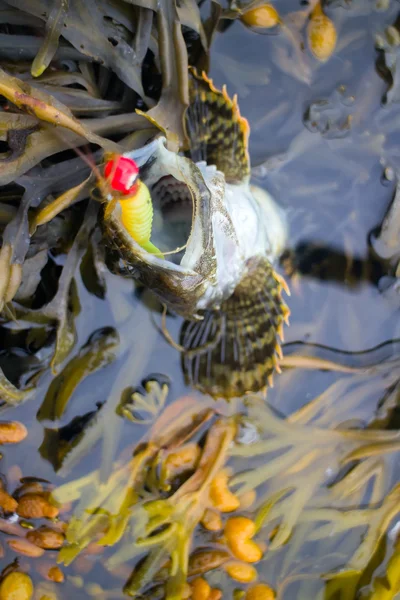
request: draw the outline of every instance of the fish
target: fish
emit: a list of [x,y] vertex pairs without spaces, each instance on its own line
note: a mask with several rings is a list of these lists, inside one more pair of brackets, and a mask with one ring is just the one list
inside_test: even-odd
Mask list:
[[283,323],[288,321],[290,311],[282,298],[282,291],[289,292],[287,284],[273,267],[286,246],[287,226],[284,212],[266,191],[252,184],[248,147],[249,127],[247,120],[241,116],[236,97],[230,98],[225,86],[219,91],[207,75],[190,68],[189,104],[186,115],[188,146],[177,153],[168,149],[166,139],[161,131],[145,145],[123,154],[124,159],[131,159],[138,168],[138,179],[149,190],[153,213],[150,250],[137,241],[124,220],[123,209],[111,194],[103,204],[102,227],[106,245],[133,277],[153,292],[169,311],[184,318],[178,343],[173,344],[182,352],[182,367],[187,383],[214,397],[230,398],[261,390],[272,383],[272,375],[279,367],[281,352],[279,339],[283,337]]

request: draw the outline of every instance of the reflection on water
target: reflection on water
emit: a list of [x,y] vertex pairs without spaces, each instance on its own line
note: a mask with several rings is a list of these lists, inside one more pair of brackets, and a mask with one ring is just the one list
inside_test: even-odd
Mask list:
[[[369,246],[369,234],[379,226],[393,197],[395,181],[384,180],[383,173],[388,166],[397,171],[400,115],[395,96],[383,106],[387,84],[377,72],[374,37],[395,21],[400,5],[393,0],[387,10],[377,11],[375,1],[327,2],[338,31],[337,53],[325,64],[317,64],[307,52],[295,52],[290,32],[295,30],[290,14],[303,8],[296,0],[281,0],[279,10],[287,25],[278,35],[256,35],[236,20],[216,35],[211,56],[211,75],[218,86],[227,83],[231,93],[238,93],[242,114],[249,120],[251,130],[250,147],[255,182],[270,192],[286,209],[290,230],[288,247],[281,262],[281,272],[289,274],[291,325],[285,332],[284,352],[315,356],[361,368],[398,356],[398,344],[389,341],[400,337],[397,296],[382,294],[382,275],[392,274],[390,263],[380,260]],[[331,522],[323,511],[318,527],[312,522],[311,511],[340,510],[368,504],[374,494],[376,507],[399,479],[395,453],[377,457],[371,449],[366,467],[355,454],[357,445],[350,433],[342,438],[334,437],[331,446],[318,438],[321,430],[341,425],[341,429],[398,429],[398,364],[391,369],[371,374],[350,375],[322,370],[289,369],[276,377],[265,407],[257,409],[263,416],[259,444],[283,436],[271,454],[238,455],[231,463],[237,478],[232,481],[247,491],[260,485],[257,508],[271,495],[295,484],[298,515],[279,504],[262,534],[274,541],[259,567],[260,578],[279,590],[283,599],[324,598],[322,574],[349,564],[355,569],[364,567],[360,552],[360,527],[342,538],[331,535],[343,525],[336,513]],[[105,482],[115,468],[114,459],[127,462],[136,443],[146,438],[142,424],[122,419],[118,410],[122,395],[140,386],[143,379],[156,372],[168,375],[170,381],[167,405],[190,394],[199,405],[215,407],[226,417],[244,409],[240,401],[222,407],[185,385],[179,351],[172,349],[161,332],[162,307],[147,292],[130,281],[104,271],[106,298],[88,292],[93,289],[84,274],[75,274],[81,312],[76,316],[77,354],[95,330],[113,327],[121,338],[115,361],[92,370],[73,391],[58,415],[38,414],[54,377],[50,371],[43,374],[34,397],[12,410],[12,418],[29,426],[29,434],[24,443],[4,451],[1,465],[10,491],[17,487],[18,475],[41,477],[58,487],[100,469],[100,480]],[[64,569],[67,579],[56,598],[123,598],[122,588],[137,557],[107,571],[101,562],[115,555],[116,548],[106,549],[101,557],[94,553],[83,556]],[[25,353],[0,356],[0,364],[15,382],[35,368],[35,359],[28,339]],[[210,574],[209,584],[223,588],[227,598],[237,586],[218,569]],[[372,552],[378,543],[381,554],[394,540],[365,536],[363,550]],[[173,339],[178,340],[183,320],[168,314],[167,327]],[[272,529],[283,515],[291,522],[285,523],[287,539],[271,538]],[[274,452],[285,447],[291,435],[294,449],[290,459],[279,463]],[[2,344],[6,349],[23,346],[3,327]],[[305,417],[300,409],[319,396],[321,409]],[[355,489],[345,491],[344,476],[356,465],[359,469],[352,480]],[[307,442],[301,427],[314,426],[316,437]],[[200,537],[203,544],[216,544],[208,531]],[[388,507],[386,528],[394,521],[396,511]],[[5,548],[4,566],[16,556]],[[276,414],[289,417],[285,431]],[[374,512],[374,528],[384,521]],[[399,502],[396,496],[386,496],[387,504]],[[101,596],[94,582],[110,592]],[[373,484],[367,476],[368,467],[376,476]],[[300,593],[297,575],[304,575]],[[359,527],[367,524],[359,512]],[[379,435],[367,442],[378,445]],[[262,471],[265,464],[272,466],[269,473]],[[24,567],[32,560],[21,556]],[[45,355],[47,346],[44,342],[40,354]],[[41,579],[31,568],[32,578]]]

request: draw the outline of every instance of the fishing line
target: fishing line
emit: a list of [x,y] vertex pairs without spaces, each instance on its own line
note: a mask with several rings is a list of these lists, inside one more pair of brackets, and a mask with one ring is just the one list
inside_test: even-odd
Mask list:
[[393,338],[395,339],[387,340],[375,346],[365,350],[360,350],[352,351],[336,348],[331,347],[323,344],[311,342],[306,342],[299,340],[288,342],[282,345],[285,349],[294,346],[299,345],[303,347],[315,348],[327,351],[331,353],[346,355],[351,356],[360,356],[374,352],[391,345],[396,344],[400,344],[400,338]]

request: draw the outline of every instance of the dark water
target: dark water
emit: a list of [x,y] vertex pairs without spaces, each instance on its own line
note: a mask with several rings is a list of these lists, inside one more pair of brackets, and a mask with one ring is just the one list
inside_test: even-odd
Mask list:
[[[382,105],[382,99],[389,85],[377,74],[374,36],[396,20],[400,5],[394,0],[386,11],[377,11],[373,0],[354,0],[350,9],[335,7],[329,13],[338,29],[338,45],[334,56],[325,64],[318,64],[306,50],[299,61],[284,30],[278,35],[258,35],[236,22],[215,37],[211,55],[211,75],[217,85],[227,84],[230,93],[237,93],[242,114],[248,119],[251,127],[250,150],[255,182],[270,192],[286,210],[290,231],[288,247],[301,266],[301,273],[289,282],[293,294],[288,301],[291,311],[291,326],[285,330],[286,347],[358,367],[389,358],[399,347],[390,341],[400,337],[398,298],[380,293],[378,282],[382,268],[371,260],[368,243],[369,233],[380,224],[394,193],[395,182],[384,181],[383,173],[386,166],[398,169],[398,146],[400,123],[400,104]],[[113,326],[119,331],[124,351],[113,364],[86,379],[75,392],[61,421],[53,423],[37,421],[36,415],[52,377],[51,373],[42,376],[36,396],[12,411],[12,418],[25,423],[30,429],[25,443],[3,450],[2,473],[30,475],[46,479],[56,486],[73,480],[100,466],[103,453],[116,457],[125,448],[132,447],[142,434],[140,428],[123,421],[111,410],[105,420],[102,438],[62,477],[39,452],[47,427],[63,427],[74,418],[93,410],[99,402],[115,403],[126,386],[135,387],[152,372],[170,376],[169,402],[187,394],[201,395],[185,386],[179,353],[170,347],[158,329],[161,322],[161,307],[143,289],[136,289],[134,283],[106,273],[108,294],[103,301],[88,293],[81,280],[77,280],[81,309],[76,321],[79,347],[85,342],[92,331],[102,326]],[[97,555],[63,569],[67,577],[64,584],[52,588],[61,599],[121,598],[125,572],[110,574],[104,570]],[[294,370],[275,377],[275,388],[268,391],[268,402],[283,415],[288,415],[348,376],[329,372]],[[347,412],[344,397],[333,400],[343,403],[339,411],[343,420],[354,419],[365,425],[373,420],[385,389],[385,379],[369,388],[364,379],[355,377],[350,391],[362,387],[360,406]],[[279,581],[279,559],[269,558],[259,568],[262,578],[275,586]],[[282,16],[305,8],[295,0],[283,0],[275,4]],[[333,130],[324,133],[326,114],[315,103],[328,100]],[[171,335],[177,340],[182,320],[169,315],[167,322]],[[20,557],[20,565],[29,571],[35,581],[41,581],[29,558]],[[312,132],[307,126],[305,115],[313,104],[317,125]],[[314,573],[341,566],[334,563],[326,565],[313,564]],[[295,600],[298,596],[295,588],[288,586],[283,597]],[[4,567],[16,556],[7,550],[0,562]],[[90,585],[95,582],[111,592],[102,596]],[[350,131],[339,131],[349,114],[352,118]],[[311,545],[303,556],[310,563],[315,550]],[[209,580],[218,585],[221,576],[215,572]],[[376,352],[352,355],[378,346]],[[318,345],[342,351],[337,353],[321,349]],[[231,582],[224,596],[231,597]],[[8,476],[10,489],[17,483]],[[10,413],[5,409],[2,417],[9,418]],[[353,543],[361,538],[357,531]],[[92,561],[91,571],[84,572]]]

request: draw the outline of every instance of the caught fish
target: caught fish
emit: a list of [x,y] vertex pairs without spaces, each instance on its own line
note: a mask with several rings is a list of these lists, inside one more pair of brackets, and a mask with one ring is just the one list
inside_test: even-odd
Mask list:
[[[186,117],[187,132],[190,143],[186,155],[167,150],[165,137],[161,134],[143,147],[124,153],[123,160],[131,160],[132,177],[118,194],[108,193],[103,204],[102,225],[106,241],[133,276],[153,291],[169,310],[185,318],[180,337],[183,368],[188,382],[214,396],[233,397],[264,388],[277,367],[280,348],[278,340],[290,311],[281,298],[282,289],[287,289],[284,280],[274,271],[273,264],[285,247],[286,227],[283,213],[268,193],[250,183],[250,164],[248,150],[249,125],[240,114],[236,98],[231,99],[225,89],[217,90],[210,79],[191,70],[190,85],[190,103]],[[121,164],[114,157],[114,164],[106,167],[106,174],[118,188],[126,175],[121,171],[114,177]],[[135,202],[143,203],[148,210],[134,212]],[[147,238],[137,236],[143,225]],[[130,206],[123,205],[125,192]],[[145,189],[145,199],[137,198]]]

